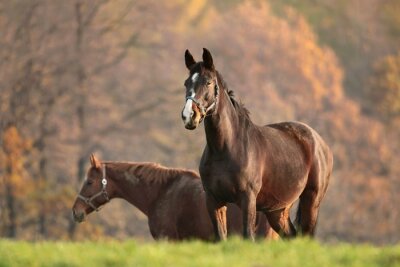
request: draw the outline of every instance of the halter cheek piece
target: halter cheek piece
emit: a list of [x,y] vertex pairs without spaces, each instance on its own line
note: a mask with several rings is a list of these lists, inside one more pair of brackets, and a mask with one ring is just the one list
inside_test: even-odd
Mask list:
[[80,194],[79,193],[78,198],[82,200],[91,207],[97,212],[99,211],[104,204],[98,207],[95,206],[92,201],[97,198],[97,197],[102,196],[106,199],[106,203],[108,203],[110,200],[107,192],[106,189],[107,182],[106,177],[106,169],[105,164],[103,164],[102,169],[103,176],[102,179],[102,187],[101,191],[97,193],[90,197],[85,197]]
[[215,80],[215,96],[214,100],[212,104],[206,108],[201,104],[198,100],[191,96],[186,97],[186,101],[188,100],[192,100],[196,105],[199,109],[201,113],[201,117],[200,121],[202,121],[205,116],[207,116],[209,111],[216,107],[218,101],[219,89],[218,82],[216,78]]

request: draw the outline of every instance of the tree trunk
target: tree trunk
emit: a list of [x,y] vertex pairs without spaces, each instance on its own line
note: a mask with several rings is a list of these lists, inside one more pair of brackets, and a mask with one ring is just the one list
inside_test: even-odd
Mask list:
[[[39,208],[39,222],[38,220],[39,233],[42,237],[46,238],[48,234],[46,222],[46,213],[45,200],[42,198],[40,198],[39,203],[40,207]],[[44,145],[40,150],[40,155],[42,155],[39,166],[39,177],[40,181],[39,183],[42,187],[39,189],[44,193],[45,193],[46,187],[46,172],[47,160],[44,155]]]
[[[76,184],[79,184],[83,178],[86,155],[86,151],[85,124],[85,105],[87,101],[85,84],[86,77],[84,67],[82,61],[82,45],[83,41],[84,27],[82,17],[82,2],[78,0],[75,4],[75,12],[77,25],[76,32],[76,41],[75,45],[76,61],[76,69],[77,85],[79,100],[76,109],[76,114],[78,122],[78,143],[80,150],[78,155],[77,164],[77,180]],[[76,224],[73,220],[71,216],[69,216],[69,224],[68,231],[70,239],[74,239],[76,227]]]
[[[6,181],[6,204],[8,216],[8,224],[6,228],[6,237],[11,238],[15,238],[17,234],[16,212],[16,201],[14,195],[14,190],[9,180],[8,184]],[[11,167],[8,166],[6,174],[10,179],[11,175],[12,171],[11,172]]]

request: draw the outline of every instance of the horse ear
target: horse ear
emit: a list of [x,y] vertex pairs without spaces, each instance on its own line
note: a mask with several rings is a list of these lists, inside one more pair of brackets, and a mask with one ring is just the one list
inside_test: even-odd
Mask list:
[[95,154],[91,154],[90,157],[90,162],[92,167],[100,169],[101,168],[101,164],[99,160],[93,155]]
[[203,48],[203,56],[202,54],[204,65],[205,67],[210,70],[214,70],[214,68],[213,59],[211,54],[209,50],[205,48]]
[[186,67],[190,70],[193,65],[197,63],[196,62],[193,57],[191,53],[190,53],[188,49],[185,52],[185,61]]

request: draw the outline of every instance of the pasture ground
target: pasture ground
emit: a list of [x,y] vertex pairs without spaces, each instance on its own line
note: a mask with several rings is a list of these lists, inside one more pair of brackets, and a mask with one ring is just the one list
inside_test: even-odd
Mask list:
[[266,241],[253,243],[236,238],[232,238],[225,242],[217,244],[195,241],[176,243],[163,241],[159,242],[141,242],[130,240],[124,242],[109,240],[94,242],[90,241],[82,242],[36,242],[14,241],[0,238],[0,266],[41,266],[83,266],[87,267],[94,266],[147,266],[151,267],[162,266],[227,266],[231,267],[240,266],[268,267],[313,266],[323,267],[334,266],[358,266],[362,267],[375,266],[400,266],[400,245],[380,247],[364,244],[324,244],[308,239],[297,239],[290,241]]

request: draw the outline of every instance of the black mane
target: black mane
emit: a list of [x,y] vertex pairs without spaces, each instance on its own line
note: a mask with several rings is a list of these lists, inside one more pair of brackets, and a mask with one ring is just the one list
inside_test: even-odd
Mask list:
[[[244,105],[241,101],[236,100],[234,91],[229,89],[221,74],[217,71],[216,70],[217,77],[224,90],[226,91],[235,109],[239,116],[243,116],[248,119],[250,120],[250,113],[249,111]],[[194,65],[194,66],[190,71],[190,75],[197,72],[198,73],[203,74],[205,68],[203,62],[199,62]]]
[[243,116],[250,120],[250,113],[249,111],[244,105],[241,101],[236,100],[234,91],[229,89],[221,74],[217,71],[216,70],[218,80],[219,80],[223,88],[227,93],[235,109],[238,114],[239,115]]

